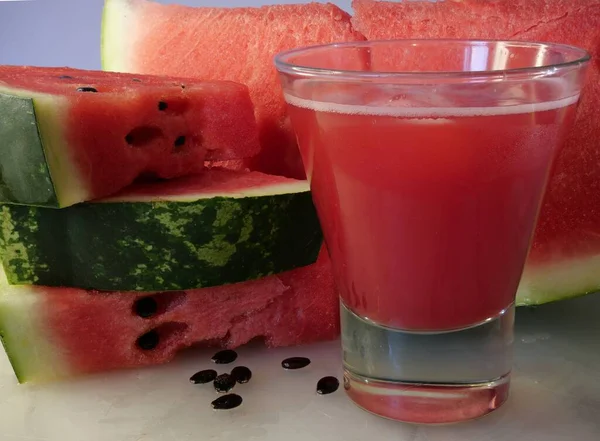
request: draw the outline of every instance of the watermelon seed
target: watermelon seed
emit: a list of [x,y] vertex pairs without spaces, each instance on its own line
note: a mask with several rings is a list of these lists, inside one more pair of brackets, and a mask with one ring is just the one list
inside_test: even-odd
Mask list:
[[77,90],[79,92],[91,92],[95,93],[98,92],[96,88],[87,86],[85,87],[78,87]]
[[244,366],[239,366],[234,368],[231,372],[231,376],[240,384],[244,384],[249,382],[252,376],[252,373],[250,369]]
[[138,338],[136,343],[139,348],[143,350],[151,350],[157,347],[160,340],[158,332],[155,330],[151,330]]
[[211,359],[214,363],[219,364],[228,364],[233,362],[237,359],[238,355],[235,351],[231,350],[222,350],[213,355]]
[[204,384],[212,382],[216,379],[217,375],[217,371],[210,369],[206,369],[208,370],[203,370],[196,373],[190,378],[190,382],[194,384]]
[[218,376],[213,380],[213,385],[216,391],[220,393],[226,393],[235,387],[236,383],[236,379],[230,375],[225,373]]
[[284,369],[289,370],[294,370],[304,368],[308,366],[311,362],[309,358],[303,357],[291,357],[283,360],[281,364]]
[[[164,100],[160,100],[158,103],[158,111],[168,112],[175,115],[185,114],[189,108],[191,103],[185,96],[181,96],[177,97],[169,97],[168,101]],[[182,139],[182,144],[185,139],[185,135],[176,139]]]
[[57,78],[61,79],[73,79],[73,77],[68,75],[62,75]]
[[158,304],[156,300],[152,297],[144,297],[140,298],[135,302],[134,307],[135,314],[136,314],[140,317],[145,318],[149,318],[153,316],[157,313],[158,309]]
[[243,401],[242,397],[236,394],[229,394],[220,397],[212,401],[211,405],[213,409],[218,410],[229,410],[240,406]]
[[142,82],[141,80],[137,78],[133,78],[132,80],[133,82],[137,82],[141,83]]
[[163,134],[162,130],[156,127],[145,126],[141,126],[133,129],[125,136],[125,140],[128,144],[136,147],[140,147],[150,143],[157,138],[160,138]]
[[339,386],[339,380],[335,377],[331,376],[327,376],[320,379],[317,384],[317,393],[321,395],[325,395],[330,394],[338,390]]
[[182,136],[177,137],[174,143],[175,148],[176,147],[180,147],[184,145],[186,141],[186,137],[182,135]]

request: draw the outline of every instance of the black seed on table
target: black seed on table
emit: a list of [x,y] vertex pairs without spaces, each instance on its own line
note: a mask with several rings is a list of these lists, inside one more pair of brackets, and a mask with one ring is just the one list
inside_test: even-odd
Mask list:
[[96,93],[97,91],[98,90],[93,87],[89,87],[88,86],[84,87],[78,87],[77,90],[79,92],[89,92]]
[[176,147],[180,147],[184,145],[186,141],[186,137],[182,135],[182,136],[177,137],[174,143],[175,148]]
[[138,347],[143,350],[151,350],[156,348],[160,340],[159,335],[155,330],[152,330],[139,337],[136,342]]
[[216,379],[217,375],[217,371],[210,369],[206,369],[208,370],[203,370],[196,373],[190,378],[190,382],[194,384],[204,384],[212,382]]
[[153,297],[142,297],[137,300],[134,305],[134,310],[136,314],[140,317],[145,318],[149,318],[153,316],[157,313],[158,309],[158,305],[156,301]]
[[219,364],[228,364],[233,362],[237,359],[238,355],[235,351],[231,350],[222,350],[213,355],[211,359],[214,363]]
[[237,382],[241,384],[248,383],[252,377],[252,373],[250,369],[244,366],[237,366],[239,367],[235,367],[231,372],[231,375]]
[[333,393],[338,390],[339,386],[339,380],[336,378],[331,376],[327,376],[320,379],[317,384],[317,393],[321,395],[325,395]]
[[62,75],[57,78],[61,79],[73,79],[73,77],[68,75]]
[[229,410],[240,406],[243,401],[242,397],[236,394],[229,394],[220,397],[212,401],[211,405],[213,409],[218,410]]
[[221,374],[214,379],[213,383],[214,387],[217,392],[224,393],[228,392],[235,387],[236,381],[234,377],[229,374]]
[[283,360],[281,364],[284,369],[291,370],[299,369],[303,368],[307,366],[311,363],[310,359],[303,357],[291,357],[284,360]]
[[166,102],[162,101],[161,100],[158,104],[158,107],[159,111],[164,111],[168,108],[168,104]]

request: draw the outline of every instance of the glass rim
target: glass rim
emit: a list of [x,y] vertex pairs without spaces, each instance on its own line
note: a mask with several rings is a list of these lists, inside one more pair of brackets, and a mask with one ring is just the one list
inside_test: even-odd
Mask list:
[[[386,78],[395,79],[424,78],[433,79],[437,78],[452,79],[460,79],[482,77],[493,77],[498,76],[509,77],[521,75],[526,75],[584,65],[591,60],[591,55],[587,50],[574,46],[560,43],[517,40],[489,39],[436,39],[425,38],[421,39],[400,39],[374,40],[332,43],[300,47],[278,53],[273,59],[277,70],[283,73],[305,75],[303,76],[357,79],[382,79]],[[461,43],[470,46],[498,43],[514,46],[548,48],[555,48],[567,53],[577,54],[573,60],[560,63],[551,63],[540,66],[490,70],[438,71],[407,71],[403,72],[377,71],[369,71],[321,68],[308,65],[298,64],[288,61],[291,57],[302,54],[321,50],[347,48],[364,48],[394,44],[413,45],[418,43],[434,43],[438,44]]]

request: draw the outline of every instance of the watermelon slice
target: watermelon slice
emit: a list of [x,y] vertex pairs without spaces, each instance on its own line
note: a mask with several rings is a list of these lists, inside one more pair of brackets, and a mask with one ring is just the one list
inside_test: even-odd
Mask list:
[[258,135],[253,106],[246,86],[226,81],[200,81],[67,69],[0,65],[0,202],[53,207],[62,207],[112,194],[130,184],[141,175],[171,178],[201,172],[204,160],[227,160],[245,158],[256,154],[259,150]]
[[[365,39],[351,28],[350,15],[333,4],[277,5],[255,8],[195,8],[177,5],[165,5],[145,0],[106,0],[103,19],[102,46],[103,69],[113,71],[186,76],[204,79],[227,79],[248,85],[256,110],[262,147],[262,152],[245,166],[267,173],[299,178],[304,178],[304,171],[293,133],[286,117],[286,108],[273,59],[274,55],[280,51],[306,45]],[[229,165],[239,168],[245,165],[238,161]]]
[[336,338],[339,334],[338,299],[335,293],[327,255],[324,251],[315,264],[279,275],[242,283],[198,290],[151,293],[135,293],[125,292],[103,293],[72,288],[54,288],[39,286],[10,286],[0,271],[0,336],[15,372],[20,382],[43,382],[118,368],[130,368],[169,362],[179,350],[198,344],[234,348],[260,336],[269,347],[286,346]]
[[322,241],[322,234],[307,182],[255,172],[248,173],[213,169],[200,174],[162,182],[138,183],[111,197],[60,209],[14,205],[0,205],[0,246],[5,273],[11,284],[24,284],[77,287],[89,289],[139,291],[159,291],[201,288],[251,280],[315,263]]
[[593,58],[587,84],[584,90],[576,123],[556,164],[541,213],[532,248],[519,289],[517,300],[519,305],[540,304],[600,290],[600,36],[600,0],[467,0],[430,3],[426,1],[397,2],[366,0],[354,0],[355,15],[353,21],[356,28],[372,40],[398,38],[451,38],[512,39],[557,42],[587,48]]

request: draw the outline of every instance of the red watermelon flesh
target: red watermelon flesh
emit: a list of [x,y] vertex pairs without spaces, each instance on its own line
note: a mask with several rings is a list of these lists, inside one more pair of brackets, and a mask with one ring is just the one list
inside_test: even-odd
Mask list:
[[273,58],[278,52],[302,46],[352,40],[364,40],[363,36],[352,29],[349,14],[332,4],[276,5],[257,8],[225,8],[189,7],[178,5],[165,5],[145,0],[106,0],[104,13],[102,54],[104,70],[185,76],[203,79],[227,79],[248,85],[256,110],[262,148],[262,152],[245,166],[270,174],[277,174],[302,179],[304,173],[294,136],[286,116],[286,108]]
[[301,186],[307,185],[305,181],[292,180],[285,177],[269,175],[258,172],[236,172],[229,169],[221,169],[213,167],[200,174],[190,175],[175,179],[159,181],[138,182],[106,198],[99,199],[95,202],[119,202],[128,201],[132,202],[177,200],[175,201],[196,200],[200,198],[207,199],[213,197],[222,197],[226,195],[233,198],[238,197],[267,194],[276,185],[278,192],[292,191]]
[[353,25],[370,40],[405,38],[442,38],[513,39],[535,41],[547,41],[573,45],[587,49],[593,57],[575,125],[558,159],[549,184],[530,255],[519,290],[518,301],[522,304],[535,304],[594,291],[600,288],[600,0],[473,0],[433,2],[424,1],[398,2],[363,0],[354,0]]
[[[157,293],[101,292],[70,288],[55,288],[35,286],[4,286],[0,298],[0,335],[20,382],[41,382],[101,371],[167,363],[179,350],[200,344],[230,348],[238,347],[260,336],[268,347],[288,346],[336,338],[339,334],[338,299],[335,293],[327,254],[323,252],[316,264],[274,276],[237,284],[194,290]],[[144,319],[135,313],[137,300],[151,296],[158,306],[156,315]],[[149,332],[159,336],[156,348],[144,350],[137,343],[138,339]]]
[[236,347],[248,342],[251,335],[265,336],[267,345],[271,347],[291,346],[333,339],[339,337],[339,300],[335,287],[328,253],[323,249],[316,263],[306,267],[280,274],[276,277],[290,290],[291,295],[285,294],[259,313],[249,316],[245,320],[237,322],[231,329],[227,346]]
[[[572,14],[578,14],[582,12],[593,12],[598,5],[598,0],[455,0],[433,2],[428,0],[399,2],[371,0],[353,0],[352,5],[355,13],[352,19],[353,26],[370,40],[405,38],[458,38],[481,39],[518,39],[532,40],[528,36],[522,37],[525,33],[541,31],[545,33],[552,32],[555,24],[564,24],[564,20],[570,23]],[[572,37],[573,41],[580,39],[585,31],[594,29],[582,27]],[[553,36],[555,41],[560,40],[564,35],[573,31],[565,29]]]
[[[66,68],[48,68],[17,66],[0,66],[0,93],[22,95],[33,99],[37,117],[51,122],[47,133],[43,133],[45,153],[55,182],[59,181],[60,175],[71,174],[77,176],[70,185],[85,189],[83,197],[60,205],[64,205],[109,195],[128,185],[139,176],[147,174],[167,179],[201,172],[204,160],[228,160],[254,156],[259,150],[258,135],[253,106],[246,86],[228,81],[208,81],[91,71]],[[67,193],[71,190],[67,188],[61,191]]]

